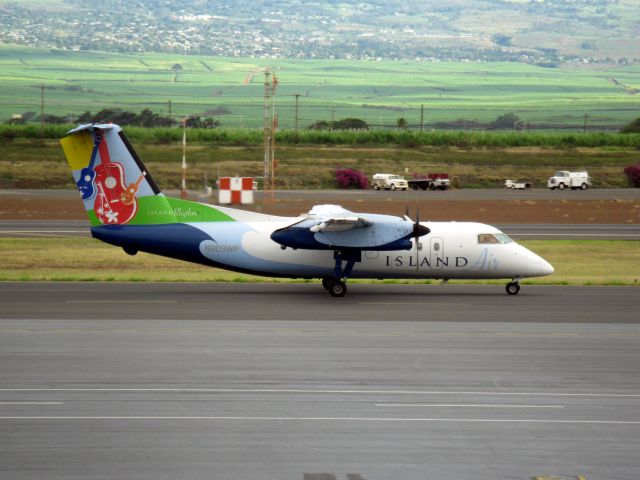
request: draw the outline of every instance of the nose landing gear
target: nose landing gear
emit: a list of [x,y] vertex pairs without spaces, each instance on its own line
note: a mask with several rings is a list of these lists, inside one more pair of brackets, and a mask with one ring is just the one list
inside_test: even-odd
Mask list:
[[518,278],[514,278],[512,282],[509,282],[506,286],[506,290],[507,294],[512,295],[517,295],[520,290],[519,280]]

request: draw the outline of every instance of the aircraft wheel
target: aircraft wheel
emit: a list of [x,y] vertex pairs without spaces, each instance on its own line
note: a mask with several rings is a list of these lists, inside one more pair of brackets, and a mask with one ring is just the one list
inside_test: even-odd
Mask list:
[[506,292],[510,295],[517,295],[520,290],[520,288],[519,283],[515,282],[511,282],[506,285]]
[[332,278],[328,277],[323,277],[322,280],[322,285],[325,290],[329,291],[334,281]]
[[347,292],[347,288],[346,284],[342,281],[338,280],[330,286],[329,293],[330,291],[331,296],[336,297],[343,297],[345,296]]

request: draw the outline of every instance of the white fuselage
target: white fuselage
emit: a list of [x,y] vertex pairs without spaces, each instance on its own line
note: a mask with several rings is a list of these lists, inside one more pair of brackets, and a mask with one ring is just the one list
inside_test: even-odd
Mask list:
[[[429,234],[419,238],[417,250],[415,239],[410,250],[392,251],[361,251],[361,261],[356,263],[349,278],[407,278],[468,279],[513,278],[541,276],[553,274],[553,266],[531,251],[511,240],[494,227],[478,223],[456,222],[422,222],[431,230]],[[216,241],[206,245],[200,245],[200,251],[205,257],[229,268],[253,272],[257,274],[290,277],[314,278],[330,276],[333,271],[335,262],[333,250],[313,250],[285,248],[269,238],[273,232],[290,224],[296,219],[264,216],[265,220],[253,218],[224,225],[219,222],[199,226]],[[503,243],[496,243],[496,233]]]

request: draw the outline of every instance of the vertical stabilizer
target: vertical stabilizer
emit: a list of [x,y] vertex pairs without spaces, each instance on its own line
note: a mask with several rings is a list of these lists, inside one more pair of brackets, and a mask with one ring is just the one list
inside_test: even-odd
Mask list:
[[73,177],[91,222],[92,226],[108,225],[168,223],[175,221],[173,210],[144,166],[119,126],[110,124],[88,124],[73,129],[61,142],[67,161],[73,173]]
[[156,225],[178,223],[229,221],[230,217],[217,208],[191,201],[165,197],[160,190],[129,142],[121,128],[113,124],[89,124],[80,126],[70,131],[61,141],[62,146],[92,227],[116,225]]

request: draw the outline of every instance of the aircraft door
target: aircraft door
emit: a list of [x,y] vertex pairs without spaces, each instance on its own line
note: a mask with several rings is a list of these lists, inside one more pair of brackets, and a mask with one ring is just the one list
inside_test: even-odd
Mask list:
[[444,247],[443,239],[439,237],[431,237],[430,240],[430,265],[432,269],[437,269],[447,265],[445,265]]

